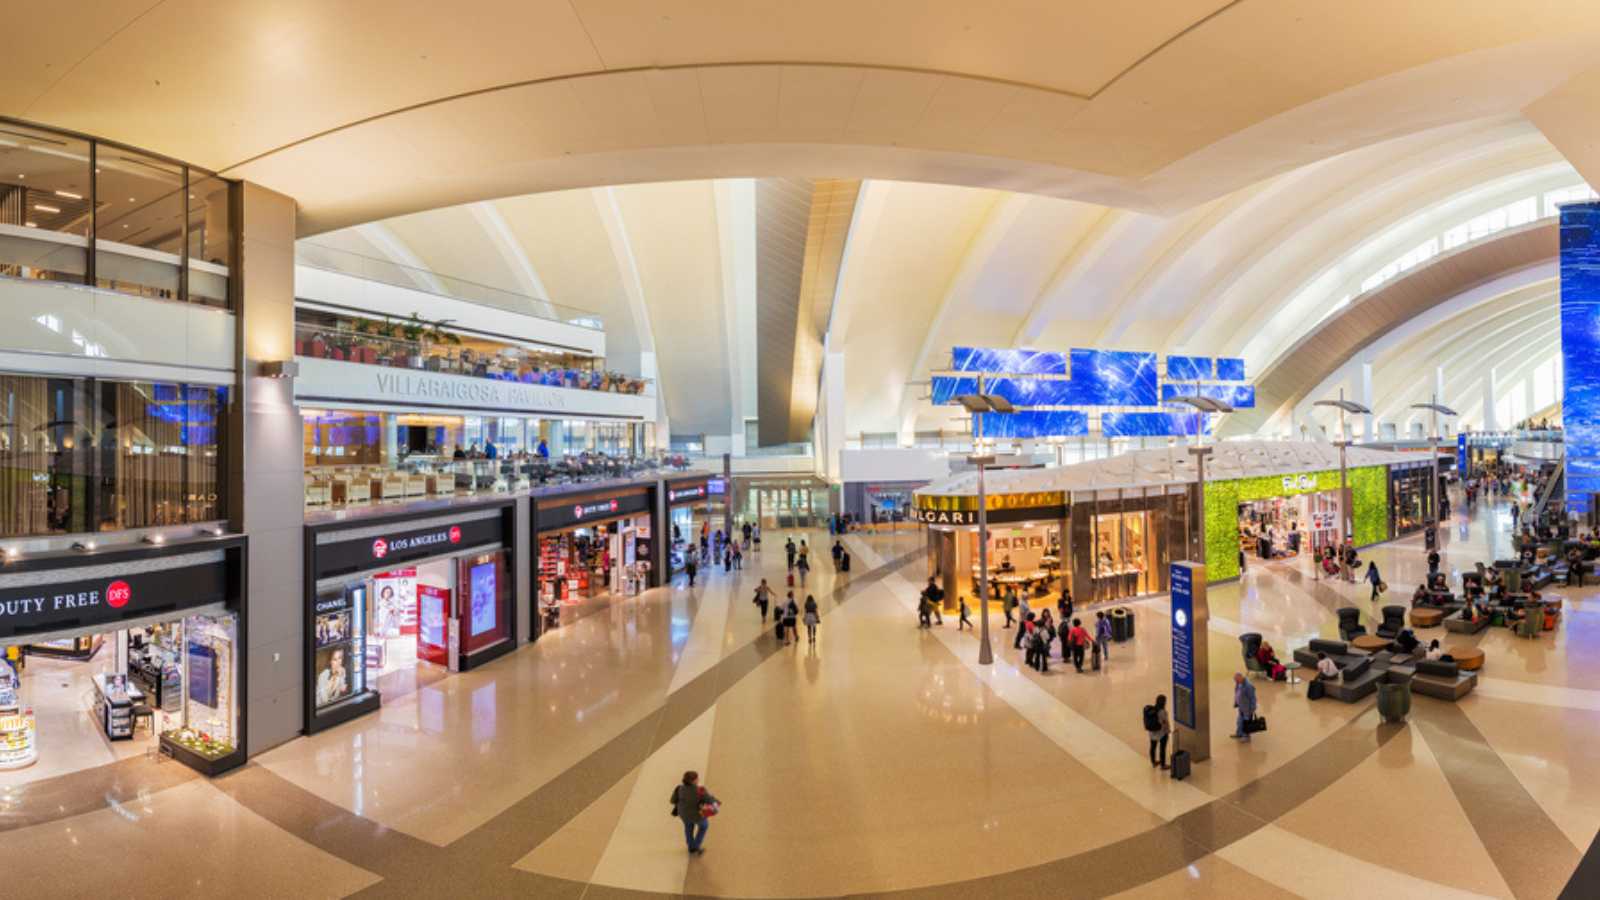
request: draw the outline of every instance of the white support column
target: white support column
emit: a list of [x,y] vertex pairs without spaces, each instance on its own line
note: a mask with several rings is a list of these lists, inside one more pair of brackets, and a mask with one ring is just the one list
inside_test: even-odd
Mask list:
[[1434,381],[1433,394],[1436,402],[1443,404],[1448,405],[1445,394],[1445,380],[1444,371],[1442,366],[1436,366],[1434,374]]
[[831,484],[838,484],[841,479],[841,451],[845,443],[846,418],[845,411],[845,353],[833,351],[829,345],[825,350],[822,378],[821,395],[824,414],[823,428],[825,440],[813,442],[817,452],[826,452],[822,467],[825,479]]
[[[1361,363],[1359,373],[1359,389],[1360,402],[1370,410],[1374,405],[1373,390],[1373,363],[1369,360]],[[1375,418],[1373,414],[1369,413],[1363,416],[1363,422],[1364,441],[1369,443],[1375,440]]]
[[1497,394],[1496,373],[1493,367],[1488,367],[1483,379],[1484,391],[1483,397],[1484,411],[1483,419],[1485,431],[1496,431],[1500,429],[1496,407]]
[[1531,417],[1536,413],[1537,409],[1535,405],[1534,377],[1531,372],[1523,381],[1523,386],[1524,404],[1525,408],[1524,417]]

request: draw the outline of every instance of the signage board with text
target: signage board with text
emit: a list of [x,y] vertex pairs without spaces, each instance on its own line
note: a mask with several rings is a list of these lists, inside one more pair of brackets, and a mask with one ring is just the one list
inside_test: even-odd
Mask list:
[[122,571],[110,577],[74,578],[72,569],[62,569],[64,581],[0,589],[0,639],[25,635],[110,624],[129,619],[204,606],[228,601],[228,565],[223,559],[210,563],[152,571]]
[[417,528],[398,523],[394,531],[373,536],[321,543],[316,546],[315,579],[385,565],[402,563],[434,556],[447,555],[458,549],[490,543],[502,543],[504,536],[503,516],[497,515]]

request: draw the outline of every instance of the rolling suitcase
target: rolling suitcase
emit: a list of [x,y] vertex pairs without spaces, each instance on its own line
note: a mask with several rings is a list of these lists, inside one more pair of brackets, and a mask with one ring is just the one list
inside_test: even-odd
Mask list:
[[1177,750],[1172,755],[1170,762],[1171,778],[1178,780],[1183,780],[1189,776],[1191,767],[1191,760],[1189,752],[1185,750]]

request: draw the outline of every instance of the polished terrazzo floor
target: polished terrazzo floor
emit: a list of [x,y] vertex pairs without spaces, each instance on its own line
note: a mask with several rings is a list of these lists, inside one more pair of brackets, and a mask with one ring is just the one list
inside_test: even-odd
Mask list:
[[[918,897],[1556,897],[1600,828],[1600,588],[1549,590],[1567,599],[1563,626],[1531,642],[1497,629],[1466,639],[1488,653],[1479,689],[1457,705],[1417,696],[1408,725],[1380,725],[1373,703],[1307,702],[1304,685],[1257,684],[1270,731],[1247,746],[1217,738],[1213,758],[1180,783],[1150,769],[1139,709],[1169,681],[1165,599],[1138,601],[1136,639],[1114,647],[1104,672],[1079,675],[1055,662],[1044,676],[1022,667],[1003,630],[994,667],[977,666],[975,636],[945,627],[917,630],[913,602],[927,562],[916,533],[848,538],[857,562],[848,580],[818,566],[810,584],[824,611],[818,645],[777,645],[749,600],[760,576],[782,585],[783,555],[770,550],[741,573],[713,573],[690,591],[680,584],[612,604],[485,668],[423,684],[360,721],[282,746],[214,782],[140,756],[0,792],[6,883],[18,896],[237,896],[805,897],[889,893]],[[1284,653],[1313,636],[1333,636],[1337,606],[1376,611],[1364,586],[1316,580],[1297,563],[1254,564],[1239,583],[1212,589],[1211,692],[1216,734],[1231,726],[1231,673],[1240,667],[1236,634],[1260,630]],[[684,769],[698,769],[726,806],[711,828],[705,857],[688,858],[666,798]],[[1444,547],[1452,569],[1505,554],[1509,519],[1486,509],[1453,522]],[[1426,570],[1419,538],[1367,550],[1401,599]],[[821,556],[827,535],[809,535]]]

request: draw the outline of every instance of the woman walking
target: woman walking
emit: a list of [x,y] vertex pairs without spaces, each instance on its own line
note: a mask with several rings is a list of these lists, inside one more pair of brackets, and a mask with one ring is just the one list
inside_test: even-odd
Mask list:
[[812,645],[816,644],[817,627],[820,621],[818,605],[813,596],[808,593],[804,608],[804,621],[808,634],[808,643]]
[[791,636],[794,643],[798,645],[798,629],[799,607],[791,595],[784,612],[784,627],[787,635]]
[[1380,599],[1382,583],[1378,568],[1374,560],[1370,560],[1365,574],[1365,579],[1370,583],[1371,589],[1371,601],[1375,602]]
[[1146,706],[1143,713],[1144,727],[1150,742],[1149,754],[1152,766],[1165,769],[1169,767],[1166,759],[1168,739],[1170,734],[1170,720],[1166,707],[1167,699],[1165,694],[1157,696],[1153,705]]

